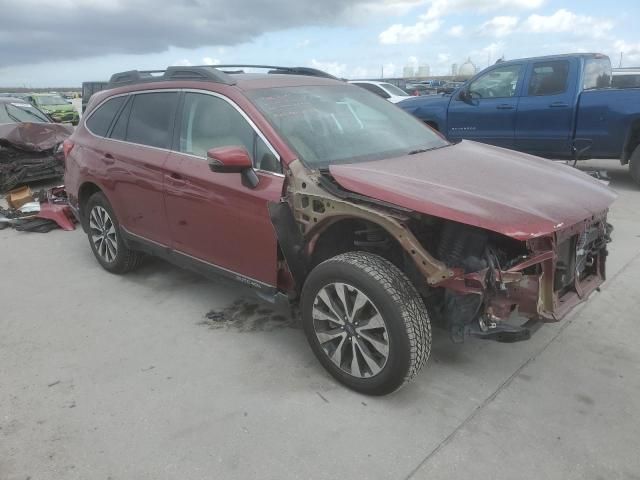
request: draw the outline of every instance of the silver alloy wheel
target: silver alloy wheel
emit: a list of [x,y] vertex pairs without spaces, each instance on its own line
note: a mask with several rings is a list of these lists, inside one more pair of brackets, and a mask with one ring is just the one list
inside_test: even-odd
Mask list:
[[109,263],[113,262],[117,254],[117,234],[115,226],[107,211],[102,206],[96,205],[91,210],[89,219],[90,237],[99,256],[105,261]]
[[386,325],[383,318],[374,304],[363,292],[352,286],[344,283],[332,283],[323,287],[317,294],[314,300],[312,314],[314,331],[322,349],[335,365],[348,374],[358,378],[369,378],[378,374],[385,366],[389,353],[389,339]]

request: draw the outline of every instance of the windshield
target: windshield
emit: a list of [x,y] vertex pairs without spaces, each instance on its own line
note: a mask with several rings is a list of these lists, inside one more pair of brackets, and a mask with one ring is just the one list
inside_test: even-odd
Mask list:
[[394,85],[389,83],[383,83],[379,85],[384,88],[389,93],[395,96],[409,96],[407,93]]
[[60,96],[56,95],[50,95],[44,96],[35,97],[37,105],[64,105],[69,103],[64,99]]
[[447,142],[419,121],[393,104],[358,87],[344,84],[333,86],[307,86],[261,89],[247,92],[249,96],[271,124],[305,164],[311,168],[325,168],[332,164],[345,164],[396,157],[414,152],[447,146]]
[[17,102],[15,103],[6,103],[0,104],[0,123],[19,123],[23,122],[46,123],[50,122],[43,114],[30,104]]

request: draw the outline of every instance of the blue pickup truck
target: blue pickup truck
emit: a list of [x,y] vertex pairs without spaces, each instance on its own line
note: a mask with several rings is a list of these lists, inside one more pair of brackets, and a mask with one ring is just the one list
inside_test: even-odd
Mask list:
[[443,134],[450,140],[470,139],[553,159],[615,158],[628,165],[633,178],[640,186],[640,89],[611,89],[611,63],[606,55],[581,53],[504,61],[489,67],[478,74],[450,95],[413,97],[396,104]]

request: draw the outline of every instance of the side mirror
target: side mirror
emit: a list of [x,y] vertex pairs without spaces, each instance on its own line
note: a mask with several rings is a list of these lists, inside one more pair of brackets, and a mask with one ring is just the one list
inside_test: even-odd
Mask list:
[[208,164],[211,171],[219,173],[241,173],[243,183],[251,188],[255,188],[259,182],[259,178],[253,169],[252,161],[246,149],[241,146],[230,146],[226,147],[212,148],[207,151]]
[[468,102],[470,98],[469,99],[469,95],[466,89],[464,88],[463,88],[459,91],[458,95],[458,99],[465,102]]
[[209,149],[207,152],[207,156],[210,169],[214,172],[221,173],[238,173],[244,170],[252,168],[252,162],[246,149],[240,146],[229,146]]

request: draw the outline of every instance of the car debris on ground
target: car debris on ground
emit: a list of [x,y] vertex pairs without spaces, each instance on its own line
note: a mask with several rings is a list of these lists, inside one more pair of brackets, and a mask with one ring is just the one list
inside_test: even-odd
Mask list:
[[70,208],[64,186],[59,186],[33,193],[27,186],[10,192],[5,199],[8,208],[0,207],[0,231],[10,226],[19,231],[31,231],[45,233],[57,228],[70,231],[75,229],[75,219]]

